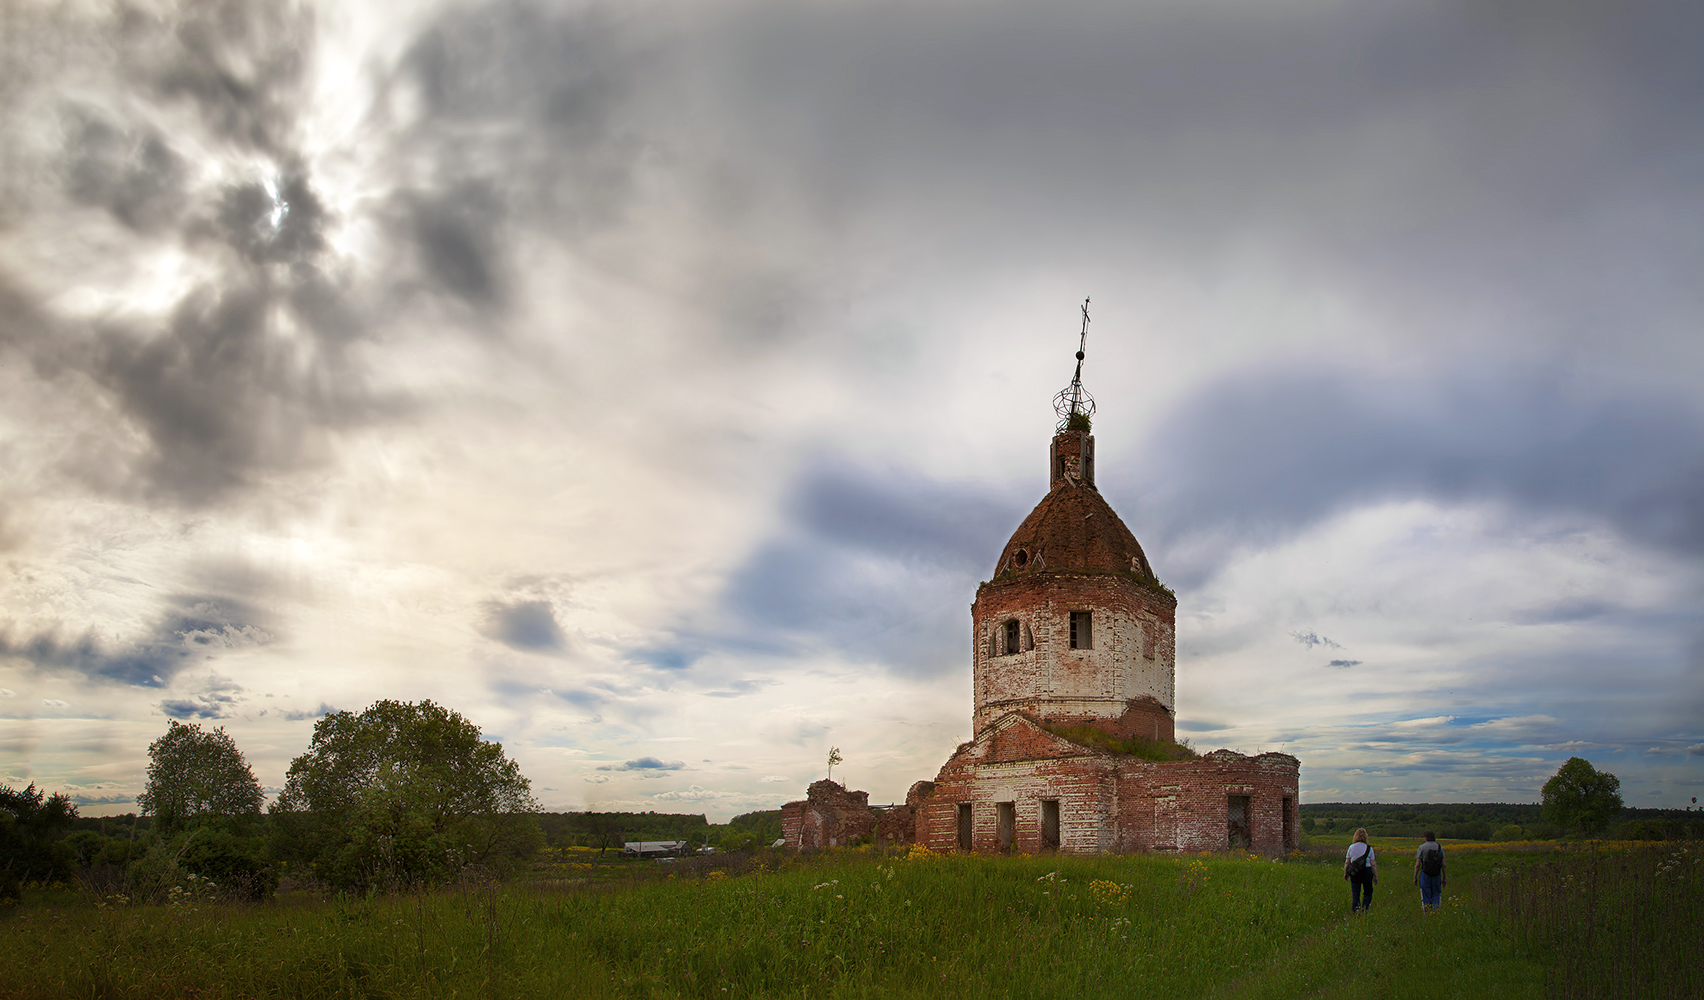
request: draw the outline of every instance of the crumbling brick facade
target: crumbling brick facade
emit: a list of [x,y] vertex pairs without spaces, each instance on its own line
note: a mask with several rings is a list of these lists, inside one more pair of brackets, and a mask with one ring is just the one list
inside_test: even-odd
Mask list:
[[1085,431],[1067,430],[1055,436],[1049,454],[1051,490],[1014,533],[1001,555],[993,579],[979,586],[973,609],[974,739],[958,747],[933,781],[914,784],[906,802],[870,819],[866,795],[824,781],[812,784],[809,799],[783,807],[786,842],[798,849],[850,843],[860,807],[880,843],[923,843],[934,850],[1083,853],[1244,849],[1271,854],[1292,851],[1298,844],[1299,760],[1277,752],[1252,757],[1222,749],[1191,760],[1156,762],[1061,736],[1059,730],[1086,724],[1124,742],[1134,737],[1169,744],[1175,734],[1175,597],[1160,585],[1133,535],[1094,487],[1094,439]]
[[959,748],[942,769],[917,819],[917,841],[935,850],[1030,853],[1053,849],[1065,853],[1223,850],[1236,846],[1263,853],[1284,853],[1297,847],[1297,779],[1300,762],[1287,754],[1267,753],[1254,758],[1223,749],[1191,761],[1153,762],[1073,742],[1051,732],[1023,713],[1010,713]]
[[805,800],[786,803],[782,810],[783,836],[788,844],[798,849],[810,849],[848,845],[873,834],[875,823],[869,804],[867,791],[849,791],[838,783],[825,779],[811,783]]
[[904,803],[877,810],[875,840],[877,844],[890,846],[905,845],[916,842],[916,832],[917,820],[922,804],[933,792],[936,783],[929,781],[916,781],[910,788]]

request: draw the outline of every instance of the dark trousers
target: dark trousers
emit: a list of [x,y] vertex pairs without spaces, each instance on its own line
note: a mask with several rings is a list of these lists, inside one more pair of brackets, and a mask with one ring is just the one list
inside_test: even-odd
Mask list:
[[1356,912],[1369,908],[1373,897],[1374,886],[1373,877],[1369,874],[1351,879],[1352,895],[1352,910]]

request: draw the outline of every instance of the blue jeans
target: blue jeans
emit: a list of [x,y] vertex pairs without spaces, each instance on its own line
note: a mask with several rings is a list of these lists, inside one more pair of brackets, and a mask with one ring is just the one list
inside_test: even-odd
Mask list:
[[1422,899],[1423,908],[1427,910],[1437,910],[1441,904],[1441,895],[1443,884],[1443,875],[1431,875],[1421,872],[1418,876]]
[[1370,908],[1374,888],[1374,884],[1370,874],[1362,877],[1351,879],[1352,893],[1352,911],[1358,912]]

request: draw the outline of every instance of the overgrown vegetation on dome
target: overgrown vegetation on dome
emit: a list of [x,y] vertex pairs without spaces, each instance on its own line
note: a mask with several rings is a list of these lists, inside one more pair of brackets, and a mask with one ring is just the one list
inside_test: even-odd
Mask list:
[[1160,592],[1176,600],[1175,591],[1156,577],[1150,577],[1137,573],[1132,575],[1137,582],[1149,588]]
[[1088,724],[1067,726],[1043,723],[1043,727],[1054,734],[1080,744],[1156,762],[1196,760],[1200,756],[1187,741],[1155,740],[1138,737],[1120,739]]
[[1070,414],[1066,420],[1065,430],[1088,432],[1093,428],[1090,416],[1086,413],[1078,411]]

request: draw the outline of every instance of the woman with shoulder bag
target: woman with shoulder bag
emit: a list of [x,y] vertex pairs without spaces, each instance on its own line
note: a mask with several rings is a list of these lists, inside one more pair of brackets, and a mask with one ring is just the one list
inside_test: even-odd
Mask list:
[[1353,841],[1347,850],[1343,877],[1352,884],[1352,912],[1360,912],[1370,907],[1374,887],[1377,882],[1376,856],[1368,841],[1366,828],[1360,828],[1355,832]]

